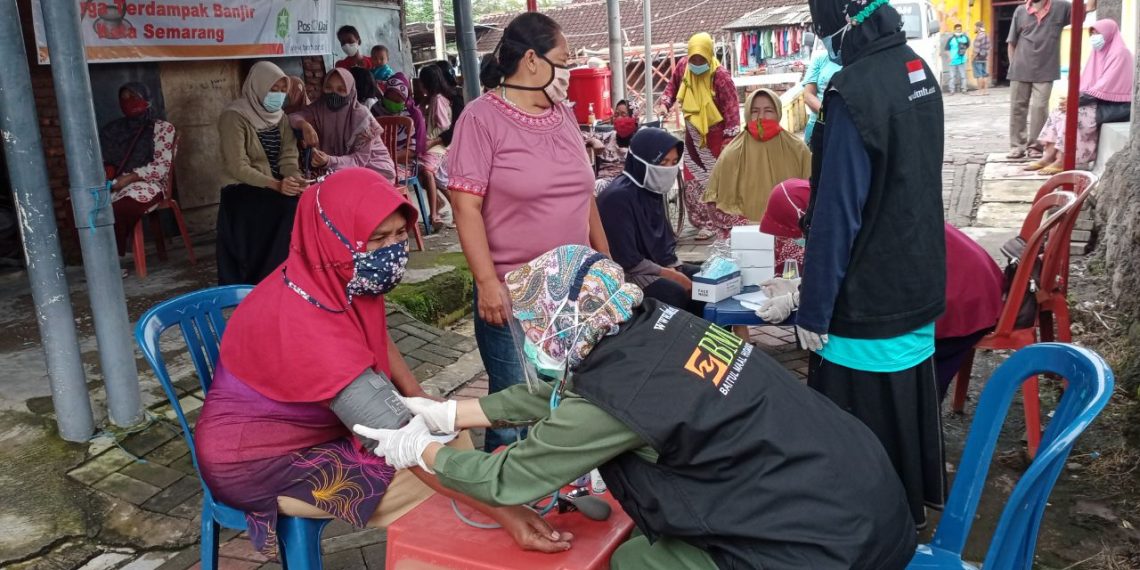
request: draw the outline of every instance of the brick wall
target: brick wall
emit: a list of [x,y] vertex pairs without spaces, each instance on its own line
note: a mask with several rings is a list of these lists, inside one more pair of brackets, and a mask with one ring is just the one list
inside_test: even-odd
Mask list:
[[326,72],[323,58],[319,56],[302,57],[302,63],[304,71],[304,78],[306,86],[306,90],[310,100],[316,101],[320,96],[324,79]]

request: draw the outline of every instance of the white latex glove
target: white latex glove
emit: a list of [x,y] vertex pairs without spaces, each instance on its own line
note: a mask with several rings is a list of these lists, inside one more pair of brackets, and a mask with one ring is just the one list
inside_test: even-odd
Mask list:
[[798,292],[801,279],[786,279],[777,277],[773,277],[760,283],[760,290],[766,294],[769,298],[773,298]]
[[821,335],[803,328],[797,325],[796,330],[797,336],[801,345],[806,349],[810,351],[819,351],[828,341],[828,334]]
[[413,414],[422,417],[431,433],[436,434],[451,434],[456,433],[455,425],[457,409],[457,403],[454,399],[442,402],[420,397],[402,398],[405,404]]
[[799,296],[799,292],[789,294],[771,298],[763,302],[758,310],[756,310],[756,315],[768,323],[776,324],[785,321],[798,306]]
[[422,416],[415,416],[408,424],[398,430],[369,428],[358,424],[353,426],[353,431],[359,435],[379,442],[373,453],[380,456],[384,457],[387,463],[395,469],[402,469],[418,465],[430,473],[435,473],[426,466],[422,458],[423,453],[430,443],[434,441],[430,436],[429,430]]

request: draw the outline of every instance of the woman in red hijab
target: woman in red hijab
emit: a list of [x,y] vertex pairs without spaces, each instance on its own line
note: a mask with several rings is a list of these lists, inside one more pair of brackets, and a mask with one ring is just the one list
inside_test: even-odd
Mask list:
[[[385,527],[437,491],[452,495],[420,469],[398,471],[364,448],[346,425],[343,398],[363,380],[388,386],[387,378],[403,396],[426,397],[387,331],[384,295],[402,279],[408,254],[407,237],[416,220],[416,211],[378,172],[362,168],[350,168],[331,175],[305,192],[299,203],[287,260],[249,293],[227,324],[212,385],[196,427],[197,458],[203,478],[218,501],[246,512],[252,542],[266,556],[276,556],[276,520],[279,513],[315,518],[340,518],[358,527]],[[567,537],[558,536],[531,510],[524,508],[494,508],[470,503],[501,523],[523,548],[553,551],[568,549]],[[405,411],[398,401],[393,411]]]
[[[983,248],[968,236],[949,224],[945,224],[947,273],[946,290],[946,311],[935,323],[935,365],[940,399],[944,397],[967,352],[996,326],[1002,307],[1003,274],[997,264]],[[770,197],[760,228],[762,232],[776,236],[776,268],[782,267],[783,259],[796,259],[803,266],[803,233],[799,224],[809,200],[810,188],[806,180],[791,179],[777,185]],[[769,322],[783,322],[798,303],[798,297],[783,295],[768,300],[758,314]],[[798,285],[798,280],[774,280],[768,287],[772,291],[788,290],[785,285]]]

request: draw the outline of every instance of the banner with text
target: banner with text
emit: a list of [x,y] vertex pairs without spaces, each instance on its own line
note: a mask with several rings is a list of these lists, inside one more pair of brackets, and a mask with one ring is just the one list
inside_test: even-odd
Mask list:
[[[82,33],[90,63],[133,61],[215,59],[324,55],[331,51],[332,0],[227,0],[223,2],[200,2],[189,0],[132,1],[128,0],[49,0],[54,1],[76,1],[79,5]],[[49,63],[48,49],[41,8],[41,0],[32,0],[34,25],[39,63]]]

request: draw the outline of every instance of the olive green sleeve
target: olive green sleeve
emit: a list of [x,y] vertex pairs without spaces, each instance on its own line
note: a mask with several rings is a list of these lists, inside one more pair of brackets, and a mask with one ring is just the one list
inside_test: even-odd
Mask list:
[[545,383],[541,383],[536,386],[533,394],[526,384],[519,384],[478,399],[480,406],[487,417],[495,426],[518,425],[530,424],[550,415],[550,408],[549,403],[552,387]]
[[[543,497],[620,454],[646,446],[645,442],[620,421],[586,400],[568,395],[558,408],[532,426],[526,439],[509,446],[497,454],[444,448],[438,452],[434,467],[441,484],[491,505],[519,505]],[[491,402],[506,412],[523,411],[528,407],[520,403],[517,407]],[[534,400],[536,395],[526,394]]]

